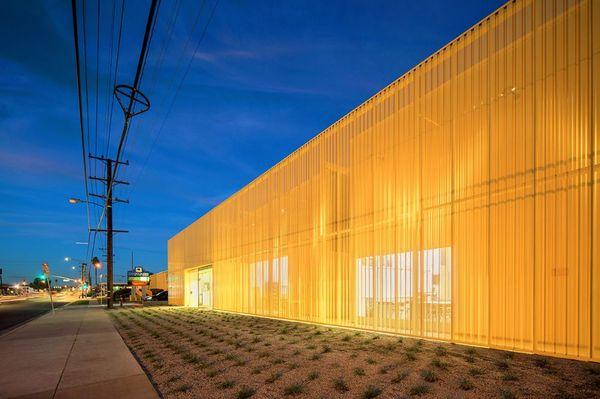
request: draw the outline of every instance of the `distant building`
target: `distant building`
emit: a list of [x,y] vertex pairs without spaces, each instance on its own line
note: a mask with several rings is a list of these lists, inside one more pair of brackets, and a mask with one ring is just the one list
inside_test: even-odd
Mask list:
[[338,121],[168,241],[169,303],[394,333],[481,346],[600,361],[600,129],[600,0],[512,0]]
[[152,289],[157,289],[168,290],[168,272],[167,270],[152,274],[150,277],[150,282],[149,287],[152,291]]

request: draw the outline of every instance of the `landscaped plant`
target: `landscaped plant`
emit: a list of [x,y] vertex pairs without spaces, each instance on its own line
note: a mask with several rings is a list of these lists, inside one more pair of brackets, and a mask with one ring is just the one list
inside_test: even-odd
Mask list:
[[236,397],[238,399],[246,399],[251,397],[256,393],[256,389],[246,386],[244,386],[237,392]]
[[225,381],[218,383],[217,386],[221,389],[227,389],[231,388],[235,385],[235,381],[231,380],[225,380]]
[[408,375],[409,374],[405,371],[400,371],[402,372],[398,372],[391,380],[392,383],[397,384],[403,381]]
[[447,354],[447,350],[445,347],[441,346],[436,346],[434,350],[436,355],[439,356],[446,356]]
[[465,378],[463,378],[459,381],[459,385],[460,389],[465,390],[470,390],[474,388],[474,387],[473,383],[469,380]]
[[364,399],[371,399],[376,397],[380,395],[382,391],[380,388],[370,385],[369,385],[362,394],[361,397]]
[[286,387],[284,390],[284,395],[288,396],[291,395],[296,395],[300,394],[304,392],[304,386],[300,383],[296,383]]
[[341,392],[347,392],[349,389],[347,384],[344,379],[340,378],[338,378],[333,381],[334,388],[338,391]]
[[421,376],[423,379],[424,380],[428,382],[434,382],[438,379],[435,373],[432,371],[428,369],[423,369],[421,372]]
[[280,372],[274,372],[264,381],[267,383],[272,383],[281,378],[283,374]]
[[409,394],[413,396],[418,396],[426,394],[430,391],[430,388],[426,385],[420,384],[412,387],[410,389]]

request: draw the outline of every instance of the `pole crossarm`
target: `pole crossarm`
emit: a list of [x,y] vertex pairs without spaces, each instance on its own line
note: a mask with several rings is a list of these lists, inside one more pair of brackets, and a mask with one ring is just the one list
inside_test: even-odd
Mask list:
[[91,231],[101,232],[116,233],[129,233],[129,231],[127,230],[109,229],[102,229],[92,228]]
[[[116,202],[129,204],[129,200],[120,199],[115,197],[116,198],[112,198],[112,202]],[[92,193],[89,195],[97,198],[106,199],[106,196]]]
[[[92,180],[95,180],[105,182],[105,183],[108,182],[108,179],[94,176],[92,176],[88,177]],[[117,180],[113,180],[112,183],[114,184],[118,184],[129,185],[130,183],[125,181]]]
[[92,155],[91,153],[87,155],[89,158],[97,160],[104,162],[106,162],[110,161],[114,164],[116,164],[116,163],[128,166],[129,165],[129,161],[118,161],[102,156],[98,156]]

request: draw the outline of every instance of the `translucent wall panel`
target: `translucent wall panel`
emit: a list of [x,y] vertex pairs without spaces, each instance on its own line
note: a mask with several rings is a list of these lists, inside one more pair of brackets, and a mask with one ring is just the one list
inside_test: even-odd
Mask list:
[[368,329],[463,343],[571,357],[600,359],[600,299],[598,179],[600,27],[600,3],[590,0],[519,0],[507,4],[340,120],[171,239],[169,243],[169,280],[171,304],[185,304],[185,270],[212,264],[215,307],[223,310]]

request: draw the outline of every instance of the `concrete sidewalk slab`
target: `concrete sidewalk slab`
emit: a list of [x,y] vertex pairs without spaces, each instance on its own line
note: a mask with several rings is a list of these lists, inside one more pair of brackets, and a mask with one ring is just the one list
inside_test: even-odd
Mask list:
[[0,375],[0,398],[101,398],[126,396],[130,398],[159,398],[158,394],[112,324],[107,312],[103,308],[83,306],[72,306],[61,309],[54,314],[47,314],[5,335],[0,338],[0,357],[4,366]]

